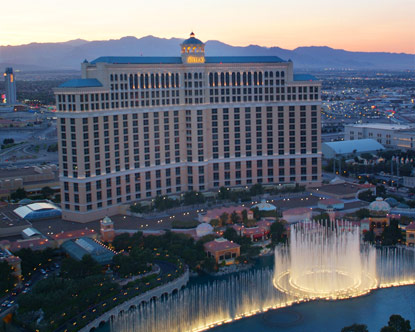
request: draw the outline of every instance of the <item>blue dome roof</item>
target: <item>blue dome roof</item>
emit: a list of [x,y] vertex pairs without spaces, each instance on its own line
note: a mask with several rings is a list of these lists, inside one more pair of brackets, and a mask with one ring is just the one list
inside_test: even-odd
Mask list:
[[190,38],[187,39],[183,41],[182,45],[193,45],[197,44],[201,45],[204,44],[203,42],[196,38],[195,39],[195,34],[193,32],[190,34]]
[[368,208],[371,214],[376,215],[385,215],[389,213],[391,208],[390,209],[390,205],[380,197],[377,197],[375,201],[371,203],[370,204]]

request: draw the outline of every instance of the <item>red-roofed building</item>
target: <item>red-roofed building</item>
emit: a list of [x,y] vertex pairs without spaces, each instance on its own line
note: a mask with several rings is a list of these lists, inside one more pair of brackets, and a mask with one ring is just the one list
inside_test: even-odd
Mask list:
[[240,257],[240,246],[233,242],[227,240],[223,238],[219,238],[212,241],[208,242],[204,244],[204,249],[208,256],[214,258],[217,264],[223,263],[224,261],[226,265],[230,265],[234,263],[236,257]]
[[59,233],[52,235],[52,237],[57,243],[59,247],[64,241],[65,243],[67,240],[76,239],[82,237],[88,237],[93,239],[97,239],[98,235],[97,232],[92,229],[81,229],[79,230],[67,231]]
[[44,250],[48,248],[56,248],[57,246],[56,242],[55,241],[44,238],[37,238],[33,239],[25,239],[21,240],[13,241],[4,240],[0,242],[0,245],[12,252],[16,252],[22,249],[30,249],[34,251],[39,250]]
[[242,236],[248,237],[253,241],[263,241],[269,237],[270,230],[271,224],[276,220],[265,219],[265,220],[258,221],[256,226],[252,227],[245,227],[244,225],[240,224],[236,224],[232,226],[239,235]]
[[410,223],[410,224],[406,226],[406,244],[409,246],[415,246],[415,223],[413,222]]

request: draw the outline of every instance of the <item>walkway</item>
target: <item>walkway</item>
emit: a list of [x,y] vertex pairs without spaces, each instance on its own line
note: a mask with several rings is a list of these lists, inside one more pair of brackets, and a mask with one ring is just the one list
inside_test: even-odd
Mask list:
[[112,316],[116,316],[123,312],[128,311],[130,308],[139,306],[142,302],[150,302],[154,298],[159,298],[164,295],[168,295],[180,290],[181,288],[185,287],[189,280],[189,271],[190,270],[186,269],[183,275],[169,283],[163,285],[155,288],[145,293],[128,300],[106,312],[102,315],[97,318],[81,329],[80,328],[80,332],[90,332],[94,328],[98,328],[101,323],[104,323],[110,320]]

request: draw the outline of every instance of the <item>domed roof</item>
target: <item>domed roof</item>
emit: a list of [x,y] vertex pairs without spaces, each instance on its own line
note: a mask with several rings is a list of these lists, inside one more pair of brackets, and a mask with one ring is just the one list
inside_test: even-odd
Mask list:
[[257,208],[261,211],[275,211],[276,209],[277,208],[273,205],[269,203],[268,203],[264,200],[262,200],[261,203],[257,204],[251,207],[253,208]]
[[213,231],[213,226],[212,226],[208,223],[202,223],[196,227],[196,233],[198,237],[202,237],[206,235],[211,234]]
[[182,45],[196,45],[196,44],[200,45],[204,44],[203,42],[196,38],[195,39],[195,34],[193,32],[190,34],[190,38],[187,39],[183,41]]
[[101,222],[103,224],[112,224],[112,220],[107,216],[103,218]]
[[368,208],[369,209],[371,214],[378,215],[385,215],[389,213],[391,208],[389,204],[385,201],[384,201],[382,197],[377,197],[375,201],[371,203],[370,204]]

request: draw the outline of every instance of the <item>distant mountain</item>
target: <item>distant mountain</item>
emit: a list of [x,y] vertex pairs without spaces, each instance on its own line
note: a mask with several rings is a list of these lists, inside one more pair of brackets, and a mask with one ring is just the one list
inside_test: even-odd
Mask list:
[[[31,70],[55,70],[80,69],[80,63],[85,59],[90,61],[101,56],[179,56],[179,45],[183,39],[173,38],[167,39],[150,36],[139,38],[129,36],[120,39],[100,41],[88,41],[79,39],[58,43],[34,43],[16,46],[0,46],[0,69],[7,66],[26,71]],[[206,56],[229,56],[274,55],[286,60],[291,59],[297,69],[301,68],[318,69],[326,68],[345,69],[373,69],[396,70],[415,69],[415,54],[376,52],[353,52],[322,46],[299,47],[293,50],[289,50],[276,47],[264,47],[256,45],[250,45],[245,47],[233,46],[217,41],[206,41]]]

